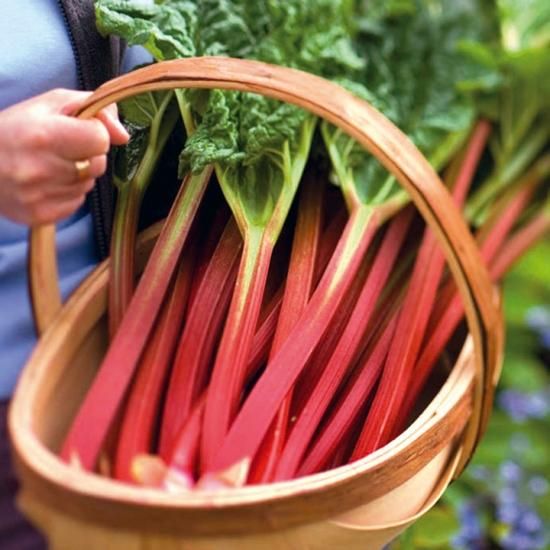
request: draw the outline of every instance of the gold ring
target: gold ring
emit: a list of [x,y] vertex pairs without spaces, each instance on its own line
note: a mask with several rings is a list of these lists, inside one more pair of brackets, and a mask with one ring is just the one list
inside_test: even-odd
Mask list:
[[86,159],[84,160],[79,160],[74,162],[76,173],[77,180],[82,181],[89,179],[90,175],[90,168],[91,164],[90,160]]

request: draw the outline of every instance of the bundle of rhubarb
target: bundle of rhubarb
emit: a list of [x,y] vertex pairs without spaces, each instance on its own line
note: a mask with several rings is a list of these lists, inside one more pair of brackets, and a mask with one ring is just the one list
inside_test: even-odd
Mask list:
[[[462,304],[436,239],[393,178],[348,135],[296,107],[249,93],[232,91],[178,90],[142,94],[119,105],[133,139],[116,154],[118,201],[112,241],[109,316],[110,345],[95,378],[67,434],[61,452],[65,460],[128,482],[184,490],[288,480],[353,462],[382,447],[402,432],[437,390],[466,338]],[[549,8],[546,2],[455,0],[346,1],[328,0],[178,0],[149,3],[115,0],[96,1],[98,29],[146,47],[157,61],[182,57],[213,55],[255,59],[308,71],[337,82],[374,105],[407,134],[439,173],[472,228],[493,280],[498,282],[517,258],[550,229],[547,183],[550,166],[548,150],[550,103]],[[167,141],[182,143],[179,165],[180,186],[143,273],[135,272],[135,239],[143,198],[167,182],[159,181]]]

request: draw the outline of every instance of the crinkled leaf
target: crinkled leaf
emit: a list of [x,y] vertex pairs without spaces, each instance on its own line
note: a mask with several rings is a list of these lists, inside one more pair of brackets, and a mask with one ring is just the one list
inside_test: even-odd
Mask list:
[[[356,31],[358,48],[366,62],[364,71],[353,73],[347,81],[356,81],[352,86],[343,81],[346,87],[371,103],[407,134],[428,159],[437,158],[438,163],[444,162],[455,149],[451,147],[443,156],[440,146],[452,134],[465,133],[471,125],[476,113],[472,99],[459,85],[465,81],[471,82],[487,72],[485,65],[472,56],[464,54],[458,46],[461,41],[479,39],[496,33],[495,19],[482,1],[414,1],[388,2],[370,0],[359,14]],[[337,160],[332,154],[333,163],[344,163],[335,171],[353,178],[356,196],[364,202],[369,202],[385,184],[386,176],[376,160],[356,146],[351,152],[348,140],[332,130],[332,144],[339,152]]]
[[264,1],[250,2],[243,0],[196,0],[198,22],[197,43],[197,48],[199,55],[221,55],[242,58],[249,58],[254,56],[254,51],[258,43],[266,35],[269,25],[269,17],[266,10]]
[[[99,0],[95,7],[101,32],[118,34],[131,44],[143,44],[157,60],[194,55],[217,55],[256,59],[302,69],[332,78],[360,69],[365,64],[354,51],[349,34],[349,11],[343,10],[341,0],[289,0],[282,2],[271,0],[203,0],[157,1],[152,5],[118,0]],[[304,123],[309,124],[310,117],[297,108],[261,97],[234,92],[194,93],[185,94],[197,118],[196,132],[188,141],[182,156],[182,168],[197,170],[213,161],[218,167],[218,173],[225,177],[230,173],[249,174],[256,168],[258,186],[269,179],[276,190],[289,175],[294,156],[305,152],[302,141]],[[257,212],[256,201],[251,200],[250,212]],[[258,193],[265,196],[263,187]]]
[[[204,113],[196,133],[188,141],[182,155],[183,167],[190,166],[194,170],[213,162],[219,166],[218,172],[230,187],[239,206],[254,223],[267,218],[267,213],[276,203],[276,197],[296,174],[292,175],[292,167],[297,159],[303,164],[302,156],[308,152],[303,146],[304,125],[311,125],[311,116],[297,107],[257,95],[232,92],[212,92],[205,110],[204,105],[194,107]],[[339,2],[334,0],[293,0],[285,2],[262,0],[253,3],[242,0],[206,0],[199,2],[200,40],[200,53],[250,58],[318,73],[329,78],[360,68],[364,64],[353,50]]]
[[128,0],[96,0],[95,7],[97,28],[104,35],[116,35],[121,37],[130,45],[139,45],[144,47],[158,60],[172,59],[196,55],[197,51],[194,40],[194,34],[196,26],[196,2],[189,0],[170,0],[170,2],[139,2]]

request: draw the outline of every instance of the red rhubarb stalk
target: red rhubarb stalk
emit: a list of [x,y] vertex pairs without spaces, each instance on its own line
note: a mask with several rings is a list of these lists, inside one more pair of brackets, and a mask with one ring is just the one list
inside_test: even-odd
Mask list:
[[[401,336],[394,341],[389,351],[378,388],[352,456],[350,460],[355,460],[372,452],[389,441],[393,435],[393,431],[423,339],[430,317],[445,264],[445,260],[434,234],[426,229],[419,251],[405,299],[397,320],[396,334]],[[453,187],[453,198],[459,207],[464,201],[490,132],[490,125],[482,120],[476,126],[469,140],[462,164]]]
[[188,420],[177,435],[174,442],[173,447],[168,454],[167,462],[168,466],[167,478],[165,483],[174,485],[180,489],[190,488],[194,485],[197,472],[200,444],[201,429],[205,406],[206,394],[203,394],[197,399],[189,416]]
[[109,348],[98,372],[69,430],[62,447],[61,455],[64,460],[76,463],[89,470],[94,468],[100,451],[113,421],[120,408],[156,319],[177,262],[190,230],[192,223],[211,174],[209,167],[197,175],[188,176],[183,183],[130,303],[126,314]]
[[[401,412],[399,426],[403,427],[411,413],[415,403],[446,345],[463,317],[464,311],[460,297],[455,294],[443,315],[440,319],[434,332],[426,344],[415,368],[413,382]],[[494,260],[490,268],[490,274],[493,281],[497,282],[528,249],[538,240],[550,231],[550,216],[541,214],[524,227],[505,244],[500,253]]]
[[244,383],[246,369],[249,359],[264,293],[274,243],[267,238],[264,231],[255,229],[247,232],[245,239],[243,253],[234,292],[208,389],[204,419],[204,431],[201,446],[201,460],[207,465],[217,449],[237,411]]
[[354,307],[358,300],[368,272],[372,266],[373,254],[369,251],[353,281],[330,324],[330,329],[326,331],[321,341],[317,346],[311,357],[294,385],[291,417],[293,425],[312,394],[313,390],[321,377],[326,366],[343,333],[352,314]]
[[520,229],[507,241],[505,245],[496,257],[491,268],[490,272],[494,280],[500,280],[532,245],[540,240],[548,234],[550,234],[550,214],[547,210],[538,214],[524,226]]
[[[171,468],[167,471],[166,484],[174,484],[180,488],[190,488],[194,483],[199,454],[201,430],[205,406],[206,392],[204,392],[195,402],[189,416],[174,439],[171,448],[167,450],[165,459]],[[256,374],[262,363],[267,359],[269,351],[275,332],[283,295],[282,289],[271,297],[262,314],[262,320],[254,338],[253,350],[246,374],[247,381]]]
[[[440,293],[444,296],[440,301],[446,306],[442,312],[439,308],[433,312],[429,333],[430,337],[423,346],[422,352],[414,369],[414,379],[408,393],[407,398],[400,412],[399,426],[403,426],[428,377],[463,316],[463,304],[457,293],[453,283],[449,283]],[[491,229],[481,228],[479,233],[485,237],[480,249],[482,258],[490,267],[490,274],[494,281],[501,277],[508,266],[507,262],[511,261],[524,251],[529,241],[520,241],[519,252],[516,252],[505,262],[501,260],[497,263],[498,271],[494,270],[493,263],[495,258],[524,208],[533,191],[531,183],[528,187],[521,188],[515,195],[496,221],[491,223]],[[543,178],[545,173],[540,171],[540,166],[532,168]],[[531,175],[527,174],[523,181],[531,182]],[[537,238],[538,234],[536,230],[532,237]]]
[[291,479],[295,475],[304,454],[321,420],[348,370],[357,359],[360,346],[364,338],[366,328],[374,311],[381,293],[404,241],[412,218],[413,210],[407,209],[396,217],[391,223],[384,237],[346,327],[331,355],[321,377],[301,411],[293,427],[278,464],[275,477],[276,480]]
[[[545,155],[498,200],[495,204],[491,215],[476,232],[476,240],[480,247],[482,255],[489,265],[495,255],[528,203],[536,188],[550,173],[550,156]],[[449,279],[439,293],[437,305],[434,309],[431,319],[428,333],[433,333],[456,293],[456,288],[453,280]]]
[[207,465],[208,470],[213,471],[224,470],[246,458],[253,459],[283,400],[300,374],[335,315],[342,300],[355,277],[367,248],[378,226],[378,216],[373,208],[358,208],[351,216],[330,262],[319,284],[298,323],[291,332],[280,350],[268,364],[266,370],[250,393],[213,461]]
[[[283,298],[276,331],[271,349],[270,358],[277,352],[304,310],[312,292],[315,279],[315,268],[322,225],[322,210],[324,195],[317,181],[310,174],[305,180],[301,192],[294,236]],[[250,483],[268,482],[271,478],[286,440],[292,394],[292,390],[285,398],[253,464],[249,478]]]
[[159,321],[143,355],[126,405],[119,435],[115,459],[115,478],[125,481],[132,481],[132,461],[135,455],[151,452],[154,439],[154,433],[160,416],[161,400],[169,373],[171,363],[183,321],[193,275],[194,249],[192,241],[184,250],[168,300],[161,312]]
[[[380,297],[380,303],[367,329],[366,345],[345,386],[338,396],[337,402],[331,407],[332,413],[320,429],[316,439],[308,451],[303,463],[298,472],[297,476],[310,474],[327,467],[332,461],[334,450],[340,446],[346,450],[346,459],[352,452],[362,427],[357,423],[365,418],[371,400],[371,394],[379,378],[393,336],[398,312],[404,297],[405,282],[408,278],[407,260],[400,262],[399,271],[393,275],[391,280]],[[384,352],[384,345],[381,341],[386,337],[390,340]],[[387,328],[392,323],[393,328]]]
[[193,282],[190,293],[189,300],[189,307],[192,307],[199,289],[202,285],[204,275],[210,266],[214,252],[218,246],[222,235],[226,227],[230,217],[230,212],[226,208],[224,203],[220,204],[215,200],[210,197],[205,196],[203,200],[203,207],[204,211],[214,210],[210,216],[204,215],[202,225],[204,231],[206,231],[206,236],[200,239],[200,249],[198,252],[196,266],[194,272]]
[[139,215],[142,201],[160,156],[178,118],[177,110],[168,108],[174,94],[170,92],[165,94],[161,103],[152,114],[147,146],[142,159],[135,172],[129,181],[122,181],[115,177],[114,181],[118,189],[118,193],[113,223],[113,229],[110,253],[111,263],[109,287],[109,333],[112,338],[117,330],[127,309],[135,287],[135,245]]
[[[214,366],[207,394],[201,450],[201,463],[203,468],[209,469],[236,414],[241,401],[247,366],[263,300],[272,253],[293,201],[302,176],[311,143],[315,122],[314,118],[308,118],[302,125],[299,136],[296,151],[291,152],[289,141],[285,143],[282,149],[276,153],[276,162],[281,170],[279,185],[273,187],[278,193],[268,199],[251,196],[259,190],[250,191],[245,182],[232,179],[233,172],[217,167],[218,179],[243,236],[244,244],[236,285]],[[270,182],[257,181],[254,185],[268,187]],[[260,171],[256,177],[262,178],[264,173]]]
[[216,449],[214,459],[205,465],[208,472],[222,471],[246,459],[252,460],[284,399],[304,369],[320,341],[331,325],[358,272],[370,243],[381,223],[401,208],[404,202],[403,195],[392,195],[393,182],[389,180],[380,186],[374,200],[367,202],[362,201],[353,183],[342,184],[345,200],[351,214],[332,257],[321,279],[297,324],[290,333],[278,353],[270,360],[264,373],[250,393],[220,447]]
[[259,327],[255,334],[247,368],[246,380],[253,378],[265,364],[268,358],[277,326],[283,298],[283,288],[281,287],[271,298],[262,312]]
[[238,228],[232,218],[227,223],[224,231],[197,288],[177,350],[164,407],[159,452],[160,456],[167,461],[167,454],[172,447],[174,439],[184,424],[193,407],[195,400],[205,387],[209,373],[209,367],[216,351],[216,347],[226,316],[237,275],[237,270],[242,247],[242,241]]
[[[274,336],[280,311],[284,289],[282,287],[274,296],[266,307],[263,315],[261,325],[254,338],[254,342],[249,364],[247,378],[254,376],[260,368],[268,359]],[[345,224],[346,215],[344,210],[339,210],[324,231],[321,241],[317,259],[316,260],[314,281],[316,286],[324,271],[337,244],[339,236]]]
[[[358,297],[367,272],[371,265],[373,256],[370,249],[369,253],[362,263],[361,267],[331,323],[330,330],[325,333],[324,337],[318,345],[296,382],[292,391],[293,395],[291,415],[291,422],[294,422],[298,412],[303,407],[316,383],[321,375],[330,354],[335,347],[351,314],[354,305]],[[345,225],[345,210],[338,211],[328,226],[323,232],[316,268],[315,288],[319,282],[334,252]]]
[[352,430],[355,422],[361,411],[365,406],[378,380],[395,331],[396,321],[395,316],[386,326],[379,338],[375,338],[371,344],[358,370],[358,375],[349,385],[350,391],[346,391],[317,439],[298,470],[297,476],[308,475],[322,470]]

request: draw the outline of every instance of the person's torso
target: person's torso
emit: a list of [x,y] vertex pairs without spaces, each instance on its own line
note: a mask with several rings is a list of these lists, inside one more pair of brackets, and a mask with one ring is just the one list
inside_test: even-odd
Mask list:
[[[60,2],[53,0],[25,0],[25,2],[2,2],[0,9],[0,46],[3,56],[0,66],[0,109],[56,87],[80,88],[71,37]],[[28,297],[26,272],[28,228],[0,216],[0,398],[10,396],[20,370],[35,342],[35,337]],[[58,225],[57,241],[61,288],[65,297],[98,262],[91,217],[88,208],[83,208]]]

